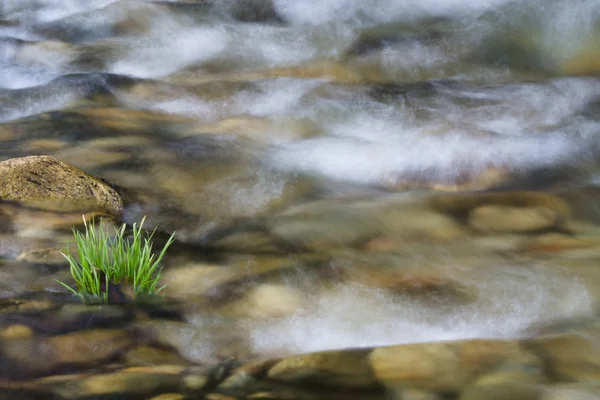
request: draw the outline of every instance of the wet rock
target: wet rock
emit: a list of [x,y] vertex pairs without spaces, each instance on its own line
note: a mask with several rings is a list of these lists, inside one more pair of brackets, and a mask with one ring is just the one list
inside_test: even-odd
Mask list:
[[537,400],[542,398],[543,390],[540,386],[517,383],[505,382],[507,383],[502,383],[482,385],[475,385],[468,388],[460,395],[459,400],[503,400],[507,399],[514,400]]
[[139,329],[158,346],[174,349],[188,360],[205,364],[214,364],[228,358],[246,359],[250,356],[247,334],[236,325],[234,320],[218,317],[213,314],[209,315],[202,314],[191,323],[185,323],[161,320],[154,320],[138,323],[133,326]]
[[540,33],[529,29],[524,31],[523,29],[517,30],[513,28],[513,32],[502,31],[503,35],[495,35],[482,41],[474,53],[476,59],[484,63],[499,66],[507,66],[519,69],[541,71],[547,72],[551,70],[550,61],[546,55],[539,51],[541,40]]
[[13,130],[6,126],[1,126],[0,129],[0,142],[8,141],[14,139],[17,133],[13,131]]
[[29,140],[22,144],[21,148],[25,151],[29,153],[46,153],[56,151],[68,146],[67,142],[57,139],[35,139],[33,140]]
[[105,208],[114,213],[119,213],[123,207],[123,203],[117,192],[108,184],[80,170],[76,167],[62,162],[50,156],[32,156],[21,158],[11,159],[0,163],[0,198],[28,203],[43,204],[46,199],[68,203],[94,205]]
[[428,391],[457,392],[473,381],[479,376],[499,367],[504,363],[508,361],[522,365],[529,365],[538,369],[541,363],[534,355],[524,350],[518,342],[486,340],[471,340],[467,341],[415,344],[378,348],[374,350],[369,357],[372,368],[377,379],[391,389],[414,388]]
[[549,383],[550,379],[546,374],[541,363],[537,365],[515,363],[515,362],[508,361],[488,374],[482,376],[475,381],[474,386],[490,386],[508,384],[513,384],[517,383],[531,386]]
[[499,186],[507,181],[510,177],[510,173],[504,169],[491,167],[478,172],[462,174],[459,178],[454,181],[448,181],[423,178],[418,176],[412,177],[401,176],[382,183],[383,186],[389,189],[399,191],[428,189],[443,192],[458,192],[481,191]]
[[577,53],[572,57],[561,64],[558,69],[563,75],[597,75],[600,71],[600,52],[594,48],[586,48]]
[[592,249],[597,249],[600,245],[600,238],[594,237],[589,237],[569,236],[565,234],[555,233],[547,233],[549,234],[540,235],[522,244],[519,250],[526,253],[537,254],[552,254],[568,252],[572,252],[577,250]]
[[[181,143],[183,151],[189,152],[181,157],[171,153],[171,157],[178,158],[165,163],[155,164],[150,169],[157,186],[165,191],[175,204],[179,204],[183,211],[194,216],[205,216],[203,220],[211,219],[216,223],[220,219],[236,217],[253,217],[263,214],[267,214],[283,202],[290,201],[295,195],[303,192],[304,187],[297,185],[272,171],[264,170],[253,160],[248,160],[248,153],[237,147],[243,142],[215,139],[207,143]],[[251,143],[244,142],[247,151]],[[185,165],[176,165],[181,163],[185,159]],[[213,145],[220,146],[216,150]]]
[[522,208],[493,205],[479,206],[470,213],[468,221],[468,225],[473,229],[479,232],[486,233],[523,233],[540,231],[551,228],[559,222],[558,216],[551,209],[540,207]]
[[597,26],[582,40],[578,43],[574,44],[573,48],[569,49],[567,57],[563,57],[557,61],[556,66],[557,72],[563,75],[579,76],[580,75],[597,75],[600,71],[600,51],[598,48],[597,43],[600,38],[600,30]]
[[467,220],[472,212],[478,208],[484,206],[489,206],[508,207],[510,211],[516,211],[512,209],[535,209],[546,209],[551,211],[556,217],[555,226],[562,226],[570,219],[570,209],[566,202],[559,198],[550,194],[534,192],[508,192],[506,193],[496,193],[464,195],[459,194],[453,195],[439,195],[431,197],[429,201],[430,206],[435,210],[452,215],[459,220]]
[[408,242],[422,240],[451,240],[465,236],[468,232],[450,217],[420,206],[415,206],[402,201],[388,201],[384,200],[359,203],[342,203],[335,201],[319,201],[289,208],[266,222],[271,232],[278,240],[297,246],[315,250],[326,250],[338,247],[360,245],[368,249],[384,250]]
[[248,261],[235,265],[200,265],[177,268],[166,271],[163,276],[163,282],[167,285],[164,290],[166,295],[179,299],[188,299],[203,296],[218,298],[222,296],[229,297],[228,288],[240,286],[247,281],[257,282],[270,274],[278,274],[289,269],[295,269],[298,265],[291,259],[272,257],[265,257],[252,261]]
[[172,126],[176,126],[194,121],[190,118],[162,112],[154,111],[112,107],[92,107],[94,108],[75,109],[68,113],[75,116],[84,117],[95,126],[108,130],[127,131],[129,136],[133,132],[143,132],[148,130],[152,131],[158,127],[168,128]]
[[384,234],[386,238],[395,239],[403,239],[411,241],[420,240],[451,240],[466,236],[468,232],[449,216],[439,213],[433,211],[424,207],[416,206],[407,204],[401,201],[397,202],[392,201],[390,202],[382,201],[384,202],[375,202],[366,207],[372,211],[376,219],[380,224],[378,231]]
[[6,308],[0,316],[0,323],[15,323],[24,324],[40,334],[59,334],[83,329],[106,328],[122,326],[133,319],[133,312],[119,305],[108,305],[96,306],[77,303],[69,303],[65,304],[55,303],[49,300],[26,300],[14,299],[14,307]]
[[377,382],[371,370],[368,360],[368,350],[345,350],[341,351],[331,351],[294,356],[283,359],[275,364],[269,369],[267,377],[274,380],[296,384],[314,384],[327,386],[351,388],[370,388],[377,387]]
[[68,263],[65,258],[61,253],[61,249],[51,248],[44,249],[36,249],[23,252],[17,257],[17,261],[21,261],[30,263],[41,264],[66,265]]
[[111,165],[120,163],[130,159],[131,155],[124,151],[120,151],[104,150],[91,147],[87,144],[80,144],[76,147],[70,148],[59,151],[53,152],[53,155],[65,162],[87,169],[107,167]]
[[251,289],[238,300],[226,306],[225,313],[229,314],[233,312],[234,314],[258,319],[282,317],[293,313],[302,307],[302,303],[303,294],[299,291],[289,286],[272,284],[261,284]]
[[396,391],[393,398],[399,398],[403,400],[440,400],[441,398],[437,393],[422,391],[420,390],[409,389],[405,390]]
[[560,384],[553,385],[547,388],[541,400],[592,400],[600,398],[600,386],[596,383],[589,382],[587,383],[582,383]]
[[360,82],[362,77],[346,65],[341,63],[328,60],[321,60],[304,65],[284,67],[276,67],[260,71],[242,72],[230,72],[211,75],[200,75],[186,71],[175,74],[167,79],[167,81],[178,84],[199,84],[214,80],[221,80],[231,82],[249,82],[266,79],[275,78],[294,78],[317,79],[325,79],[332,82],[356,84]]
[[477,293],[472,289],[445,275],[441,272],[429,272],[411,271],[404,268],[386,268],[373,266],[346,268],[342,273],[345,281],[352,281],[376,288],[382,288],[388,290],[393,293],[407,295],[418,299],[438,301],[445,304],[449,302],[453,304],[465,303],[473,300],[477,297]]
[[281,249],[271,236],[263,232],[236,232],[238,233],[233,233],[221,239],[217,239],[210,242],[209,247],[220,250],[239,251],[257,254],[258,253],[277,253],[281,251]]
[[355,207],[351,205],[342,205],[334,202],[320,201],[289,208],[267,222],[270,233],[283,242],[300,248],[304,247],[313,250],[321,250],[352,245],[362,240],[372,238],[378,230],[379,222],[366,213],[362,213]]
[[[251,82],[237,82],[221,81],[217,80],[213,81],[209,81],[195,85],[173,85],[157,81],[144,80],[136,84],[126,91],[128,95],[142,101],[160,101],[158,102],[170,101],[187,96],[191,93],[195,96],[203,100],[210,101],[225,101],[229,99],[233,96],[245,91],[249,91],[258,93],[258,85]],[[203,75],[199,71],[198,75]]]
[[133,348],[126,353],[123,358],[126,365],[130,367],[143,366],[170,365],[189,365],[190,363],[174,351],[169,349],[146,345],[140,345]]
[[442,40],[445,37],[443,31],[448,30],[450,21],[442,18],[426,18],[410,23],[395,23],[379,25],[373,28],[367,29],[362,31],[359,37],[350,47],[346,52],[346,56],[361,56],[375,51],[405,44],[418,43],[428,44],[429,43],[434,44]]
[[27,299],[29,298],[22,299],[16,298],[14,299],[4,299],[0,300],[0,312],[4,313],[23,312],[38,312],[49,311],[60,307],[54,302],[50,299],[44,298],[35,298]]
[[150,396],[166,392],[170,392],[178,390],[181,384],[180,374],[184,368],[175,366],[157,366],[155,367],[138,367],[123,369],[113,373],[108,373],[76,378],[61,384],[51,385],[53,392],[67,398],[100,396],[116,398],[138,396]]
[[386,237],[379,237],[369,240],[362,244],[361,248],[368,252],[380,253],[381,252],[394,252],[404,248],[409,245],[410,245],[410,241],[402,238]]
[[264,72],[263,77],[268,77],[272,78],[281,77],[308,78],[321,78],[328,79],[335,82],[342,83],[357,83],[362,79],[345,65],[329,61],[325,61],[308,64],[303,66],[281,67],[271,69]]
[[579,75],[594,75],[600,71],[600,55],[596,44],[600,35],[600,31],[594,23],[582,23],[586,16],[579,14],[573,15],[573,19],[559,27],[549,25],[558,21],[565,22],[561,17],[573,11],[557,2],[541,12],[530,5],[518,8],[505,7],[493,17],[495,28],[490,36],[480,41],[474,55],[481,61],[495,65],[504,66],[545,74],[578,76]]
[[218,121],[216,123],[200,125],[191,129],[187,129],[183,131],[182,135],[228,135],[244,137],[256,141],[269,143],[270,142],[278,143],[284,141],[295,140],[312,137],[318,133],[318,127],[309,120],[295,119],[285,119],[281,118],[272,120],[258,117],[241,116],[237,116]]
[[574,381],[596,380],[600,375],[600,344],[595,337],[582,334],[572,333],[546,337],[531,341],[528,344],[544,361],[549,374],[561,380]]
[[198,265],[182,267],[165,271],[162,277],[162,281],[166,286],[164,290],[165,295],[174,298],[183,299],[204,294],[213,284],[218,285],[228,280],[224,277],[219,280],[218,275],[227,275],[227,269],[218,265],[206,265]]
[[33,330],[27,325],[19,324],[14,324],[4,327],[0,328],[0,340],[21,339],[31,338],[34,334]]
[[218,1],[215,3],[226,7],[226,9],[236,20],[244,22],[273,22],[280,23],[284,21],[277,12],[275,4],[272,0],[230,0],[228,1]]
[[72,366],[77,366],[81,368],[92,366],[97,363],[106,361],[121,353],[132,345],[133,341],[128,333],[117,330],[90,330],[49,337],[13,340],[3,343],[0,350],[4,360],[1,366],[3,376],[19,378],[44,375],[61,368]]
[[163,394],[156,396],[153,397],[149,400],[184,400],[186,399],[185,395],[176,393],[166,393],[168,394]]
[[[10,221],[6,224],[10,226],[14,235],[23,238],[31,238],[48,239],[47,241],[36,243],[31,242],[31,246],[27,246],[26,251],[48,249],[48,255],[52,252],[48,246],[65,246],[64,240],[72,238],[71,229],[75,226],[83,228],[83,219],[90,221],[100,217],[110,217],[106,210],[100,206],[86,203],[65,201],[58,199],[38,199],[33,205],[12,202],[0,203],[0,220],[3,215]],[[110,218],[105,218],[107,225]],[[41,256],[41,254],[31,256]]]

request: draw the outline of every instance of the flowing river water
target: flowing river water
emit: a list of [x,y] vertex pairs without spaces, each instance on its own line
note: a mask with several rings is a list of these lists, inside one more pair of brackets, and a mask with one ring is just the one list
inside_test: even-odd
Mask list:
[[[523,339],[540,334],[552,326],[595,320],[600,300],[600,47],[600,3],[596,0],[377,0],[180,0],[166,1],[102,0],[0,0],[0,160],[35,155],[50,155],[116,185],[126,205],[116,222],[134,223],[146,215],[149,227],[159,226],[158,242],[174,231],[177,241],[164,260],[164,295],[181,305],[181,320],[117,320],[112,329],[147,323],[172,351],[158,364],[197,363],[210,366],[231,358],[241,362],[329,350],[469,339]],[[28,304],[41,315],[69,296],[55,280],[70,281],[68,268],[58,252],[81,219],[80,211],[50,212],[7,202],[0,209],[0,300],[12,319],[0,319],[7,340],[15,316],[28,311],[14,304]],[[50,331],[19,324],[29,341],[40,335],[61,336],[61,317],[53,317]],[[69,374],[90,369],[89,364],[65,361]],[[22,379],[51,375],[23,368]]]

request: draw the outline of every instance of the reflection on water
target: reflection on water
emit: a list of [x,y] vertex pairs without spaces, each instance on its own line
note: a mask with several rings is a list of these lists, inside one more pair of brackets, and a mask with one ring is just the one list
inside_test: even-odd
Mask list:
[[[600,4],[596,1],[437,0],[368,2],[352,0],[318,1],[110,1],[5,0],[0,7],[0,159],[47,153],[116,184],[125,200],[124,221],[135,222],[145,215],[164,232],[175,232],[179,242],[165,260],[166,295],[184,304],[180,322],[156,322],[156,334],[194,361],[286,355],[320,350],[470,338],[516,338],[543,332],[545,324],[595,315],[598,298],[597,249],[600,244],[597,199],[600,79]],[[60,248],[69,237],[72,215],[43,213],[11,203],[0,203],[0,296],[8,299],[63,291],[54,279],[69,280],[62,258],[40,257],[39,249]],[[115,325],[141,324],[125,318]]]

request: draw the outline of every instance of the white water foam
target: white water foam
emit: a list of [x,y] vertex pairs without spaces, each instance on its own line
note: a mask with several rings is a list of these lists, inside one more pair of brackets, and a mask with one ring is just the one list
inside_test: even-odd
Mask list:
[[[9,92],[0,93],[0,122],[4,122],[53,110],[61,109],[85,95],[86,89],[82,88],[81,90],[75,90],[71,89],[60,92],[56,91],[52,93],[47,93],[47,91],[40,93],[33,91],[29,93],[23,93],[17,101]],[[32,90],[30,89],[20,89],[23,90]]]
[[[486,89],[493,102],[476,107],[460,106],[460,97],[466,94],[459,91],[450,97],[439,96],[425,104],[438,122],[422,121],[415,117],[411,108],[387,106],[366,98],[356,98],[339,109],[337,121],[324,123],[323,129],[329,136],[284,144],[269,154],[268,162],[286,171],[322,175],[330,178],[367,184],[389,181],[404,175],[452,181],[464,173],[476,174],[488,168],[509,166],[517,170],[537,169],[559,164],[577,164],[591,158],[597,145],[600,126],[597,122],[574,119],[573,114],[580,110],[589,100],[600,93],[600,82],[589,79],[570,78],[559,80],[548,85],[515,86],[498,90]],[[323,110],[328,100],[311,105],[314,110]],[[561,124],[565,121],[570,122],[565,129]]]
[[479,0],[475,1],[455,0],[385,0],[381,1],[347,0],[332,0],[328,1],[314,0],[275,0],[274,3],[277,11],[290,21],[305,24],[322,24],[334,20],[338,21],[363,19],[384,23],[426,15],[443,15],[459,13],[480,13],[490,8],[511,2],[512,0]]
[[120,0],[3,0],[1,11],[10,19],[23,19],[38,22],[47,22],[67,17],[71,15],[96,9],[104,7]]
[[156,78],[168,75],[179,70],[184,67],[214,57],[227,46],[227,37],[221,28],[217,27],[212,28],[208,27],[192,28],[165,25],[149,36],[128,41],[124,52],[119,59],[109,66],[109,72],[143,78]]
[[521,337],[524,330],[533,324],[552,321],[556,319],[590,315],[593,311],[592,300],[585,286],[575,279],[541,269],[533,273],[509,266],[494,266],[497,270],[491,274],[488,270],[477,284],[479,299],[472,304],[452,307],[442,306],[429,306],[409,298],[396,297],[385,291],[357,285],[340,286],[326,294],[309,299],[310,305],[295,314],[280,321],[270,321],[253,325],[251,340],[254,349],[258,354],[281,355],[345,348],[380,346],[421,342],[482,338],[510,338]]
[[0,88],[9,89],[22,89],[45,84],[49,82],[60,75],[58,72],[36,68],[30,68],[10,66],[4,66],[0,63],[0,68],[2,72],[0,75]]

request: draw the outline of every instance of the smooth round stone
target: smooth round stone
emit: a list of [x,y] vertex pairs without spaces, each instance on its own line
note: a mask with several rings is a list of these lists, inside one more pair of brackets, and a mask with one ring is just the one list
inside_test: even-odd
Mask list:
[[[225,286],[245,283],[250,279],[257,279],[263,275],[285,271],[296,267],[294,261],[284,257],[264,257],[251,262],[245,261],[238,264],[228,265],[204,264],[190,265],[165,271],[162,281],[167,285],[164,290],[166,295],[181,299],[205,296],[219,296]],[[265,292],[269,291],[283,293],[280,289],[271,290],[266,287]],[[255,297],[253,301],[258,301]]]
[[412,388],[429,391],[457,392],[483,374],[509,361],[517,364],[535,366],[541,364],[539,360],[521,347],[520,343],[515,341],[487,340],[468,340],[464,341],[423,343],[376,348],[370,355],[370,363],[377,379],[391,389]]
[[87,331],[80,331],[62,335],[47,337],[24,339],[8,341],[2,348],[4,359],[1,372],[7,376],[22,377],[45,375],[58,368],[70,365],[77,365],[81,367],[90,366],[104,362],[117,356],[132,345],[132,339],[127,333],[117,330],[91,330]]
[[188,375],[183,378],[183,384],[185,385],[186,389],[196,391],[201,389],[205,386],[208,381],[208,377],[201,375]]
[[267,223],[270,233],[282,241],[300,247],[304,247],[313,250],[325,250],[337,247],[349,246],[363,239],[374,236],[379,230],[381,223],[369,212],[361,210],[354,206],[342,205],[335,202],[323,201],[318,201],[289,208],[280,214],[270,219]]
[[477,208],[471,212],[468,221],[469,226],[476,231],[484,233],[523,233],[534,232],[550,228],[556,225],[558,221],[557,215],[550,209],[542,207],[522,208],[493,205],[485,205]]
[[529,342],[530,347],[546,361],[546,367],[551,375],[559,379],[570,381],[596,380],[600,378],[600,345],[593,336],[575,333],[565,334],[543,337],[533,340]]
[[73,383],[58,392],[68,397],[73,395],[85,397],[86,396],[114,396],[114,398],[120,398],[123,396],[136,396],[145,395],[147,396],[167,391],[173,391],[178,390],[181,384],[181,379],[179,375],[183,370],[183,368],[170,366],[166,369],[163,365],[156,367],[128,368],[112,373],[93,375]]
[[0,329],[0,339],[4,340],[29,338],[35,335],[34,334],[33,330],[28,326],[21,324],[14,324]]
[[303,296],[301,292],[289,286],[273,284],[261,284],[249,290],[240,300],[236,301],[227,308],[231,308],[241,315],[259,319],[283,317],[291,314],[300,309],[303,303]]
[[311,384],[349,388],[371,388],[377,385],[368,362],[368,350],[340,350],[306,354],[284,358],[273,365],[269,370],[267,375],[269,379],[284,382],[298,384]]
[[177,353],[177,352],[161,348],[144,345],[140,345],[128,351],[123,358],[126,364],[131,367],[140,366],[173,365],[185,365],[190,363]]
[[547,193],[531,192],[509,192],[505,193],[500,193],[440,195],[433,196],[429,200],[429,205],[436,211],[448,214],[461,219],[467,217],[474,210],[482,206],[502,206],[521,209],[534,208],[543,208],[552,210],[557,217],[560,224],[566,223],[570,217],[570,209],[567,203],[560,198]]

